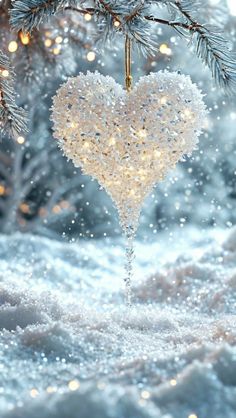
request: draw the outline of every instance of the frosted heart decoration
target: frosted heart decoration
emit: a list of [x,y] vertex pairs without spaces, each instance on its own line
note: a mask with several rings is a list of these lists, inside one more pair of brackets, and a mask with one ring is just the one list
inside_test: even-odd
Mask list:
[[63,85],[59,89],[53,101],[52,114],[54,125],[54,134],[66,156],[72,160],[76,166],[81,167],[84,173],[96,178],[111,196],[118,209],[122,226],[126,232],[128,227],[136,231],[142,203],[155,184],[162,180],[165,176],[185,154],[190,154],[196,146],[207,113],[201,94],[196,85],[192,83],[190,77],[176,73],[161,71],[141,78],[131,92],[127,92],[109,76],[104,76],[97,72],[84,74],[71,78]]

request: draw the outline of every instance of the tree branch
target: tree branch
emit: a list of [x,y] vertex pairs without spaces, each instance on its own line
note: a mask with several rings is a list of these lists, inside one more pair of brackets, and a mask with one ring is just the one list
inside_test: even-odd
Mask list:
[[169,26],[174,28],[176,27],[180,27],[190,31],[193,30],[198,29],[196,28],[201,27],[201,25],[195,22],[196,23],[188,24],[183,22],[175,21],[171,21],[154,17],[155,16],[144,16],[145,19],[153,22]]
[[[191,12],[196,4],[194,0],[175,0],[151,1],[147,3],[151,6],[152,3],[158,5],[162,3],[180,14],[180,20],[172,21],[145,14],[147,7],[142,1],[137,7],[132,7],[132,2],[119,6],[119,2],[107,0],[96,0],[95,4],[96,8],[77,8],[75,0],[24,0],[15,0],[11,13],[11,25],[18,30],[31,31],[35,27],[39,25],[44,18],[47,18],[58,12],[65,10],[75,11],[82,14],[100,15],[105,18],[110,17],[105,23],[106,27],[105,33],[108,34],[114,30],[124,33],[132,38],[146,51],[152,52],[153,48],[152,40],[147,26],[147,22],[154,22],[171,27],[176,30],[178,34],[189,38],[195,45],[195,51],[198,57],[209,67],[216,82],[228,92],[235,90],[236,86],[236,59],[228,48],[226,40],[221,36],[218,28],[214,28],[206,25],[200,24],[191,16]],[[120,23],[120,25],[110,25],[112,20]]]
[[57,187],[55,188],[53,193],[47,203],[45,208],[49,211],[51,211],[51,210],[56,203],[57,203],[59,199],[71,190],[81,185],[81,181],[77,176],[72,179],[70,179],[65,183],[59,187]]
[[21,108],[16,105],[16,94],[14,88],[14,73],[9,60],[7,56],[0,51],[0,132],[4,133],[8,131],[14,136],[23,133],[27,130],[27,126],[26,122],[27,118],[27,113]]
[[122,22],[119,17],[112,9],[104,0],[98,0],[100,3],[104,8],[113,18],[113,19],[117,21],[121,24],[122,24]]
[[1,164],[1,163],[0,161],[0,176],[9,181],[11,177],[9,170],[8,171],[7,167],[4,166],[6,165]]

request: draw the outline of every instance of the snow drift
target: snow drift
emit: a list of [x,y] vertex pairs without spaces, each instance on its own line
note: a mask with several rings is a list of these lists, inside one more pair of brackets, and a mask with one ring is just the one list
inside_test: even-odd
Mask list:
[[73,244],[58,243],[48,239],[18,234],[11,237],[1,236],[0,241],[1,272],[0,280],[0,418],[171,418],[188,417],[194,414],[199,418],[235,418],[236,412],[236,293],[236,228],[227,235],[225,231],[205,232],[203,237],[191,230],[185,230],[185,246],[178,243],[179,253],[163,234],[158,244],[137,243],[136,280],[133,287],[133,306],[129,310],[123,303],[121,284],[122,248],[119,241],[113,246],[104,241],[87,242],[83,241]]

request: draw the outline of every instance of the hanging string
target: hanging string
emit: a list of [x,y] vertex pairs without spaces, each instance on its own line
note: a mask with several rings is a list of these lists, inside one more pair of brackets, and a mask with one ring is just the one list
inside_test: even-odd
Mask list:
[[[131,300],[132,296],[131,289],[131,281],[133,273],[133,267],[134,249],[133,242],[135,234],[132,227],[128,223],[124,228],[126,239],[126,258],[125,269],[126,275],[124,280],[125,284],[126,298],[126,305],[131,308]],[[126,35],[125,44],[125,80],[126,88],[127,92],[130,92],[132,88],[131,61],[131,49],[132,47],[131,40],[128,35]]]
[[126,80],[125,78],[126,88],[127,92],[130,92],[132,87],[132,83],[131,66],[131,50],[132,46],[131,44],[131,40],[128,35],[126,35],[125,46],[125,68]]

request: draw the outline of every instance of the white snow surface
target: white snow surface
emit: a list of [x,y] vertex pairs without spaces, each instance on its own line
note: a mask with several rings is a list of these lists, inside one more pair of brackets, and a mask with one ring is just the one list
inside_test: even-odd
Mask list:
[[123,302],[122,276],[123,251],[122,241],[82,241],[72,244],[64,243],[29,235],[0,236],[0,418],[196,418],[236,418],[236,228],[229,231],[220,230],[198,231],[186,228],[181,234],[174,232],[171,238],[164,235],[156,236],[153,242],[137,243],[137,254],[133,287],[133,306],[129,309]]

